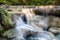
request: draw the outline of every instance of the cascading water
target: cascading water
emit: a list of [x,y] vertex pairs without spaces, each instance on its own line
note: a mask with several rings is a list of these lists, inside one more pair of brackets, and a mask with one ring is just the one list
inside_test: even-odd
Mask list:
[[45,14],[42,14],[46,17],[45,18],[42,22],[43,26],[44,24],[46,28],[45,27],[45,31],[42,32],[37,34],[38,35],[33,36],[29,36],[31,35],[27,36],[27,40],[55,40],[53,34],[47,31],[48,26],[49,16],[48,15],[49,11],[46,7],[46,10],[44,10]]
[[[26,36],[32,34],[30,35],[34,35],[37,34],[37,33],[42,31],[42,29],[37,27],[33,27],[25,23],[25,21],[23,21],[23,19],[24,15],[17,16],[16,14],[17,18],[18,19],[14,19],[16,20],[16,25],[15,29],[18,30],[18,34],[16,38],[19,38],[23,40],[26,40]],[[24,18],[24,20],[25,20],[25,19]],[[33,34],[33,33],[34,33],[35,34]]]
[[48,30],[49,24],[49,16],[48,12],[49,14],[49,9],[47,8],[46,8],[44,17],[45,15],[46,18],[45,23],[46,21],[46,30]]
[[[31,17],[32,15],[29,10],[29,12],[26,9],[25,12],[27,11],[28,14],[25,13],[20,15],[15,15],[14,19],[15,18],[15,20],[12,20],[15,21],[15,28],[14,28],[11,30],[10,28],[9,31],[7,32],[8,38],[14,38],[12,40],[55,40],[55,38],[54,35],[51,32],[48,32],[47,28],[48,28],[49,24],[48,24],[48,21],[49,21],[49,15],[48,14],[50,10],[48,8],[45,7],[45,9],[43,8],[43,13],[45,13],[45,14],[43,14],[44,17],[43,20],[40,20],[40,24],[43,24],[44,25],[45,30],[43,30],[43,28],[41,28],[35,25],[33,22],[32,25],[34,25],[34,26],[30,26],[28,22],[29,22],[29,19],[32,19],[34,21],[33,18]],[[36,16],[37,19],[40,17],[43,17],[39,15]],[[57,35],[56,38],[58,37],[59,40],[60,35]],[[25,15],[27,15],[27,18],[26,17]],[[29,18],[27,19],[27,18]],[[28,21],[28,22],[27,21]],[[38,22],[39,23],[39,22]],[[4,35],[5,36],[5,35]]]
[[[28,25],[29,24],[24,23],[24,21],[22,19],[23,16],[18,16],[17,18],[19,19],[16,19],[16,28],[19,32],[19,34],[21,34],[16,37],[21,39],[22,37],[22,40],[53,40],[54,36],[53,38],[52,34],[49,33],[44,31],[40,31],[43,30],[37,27],[33,27]],[[26,32],[27,32],[27,33],[26,34]],[[29,33],[28,34],[28,32],[29,32]]]

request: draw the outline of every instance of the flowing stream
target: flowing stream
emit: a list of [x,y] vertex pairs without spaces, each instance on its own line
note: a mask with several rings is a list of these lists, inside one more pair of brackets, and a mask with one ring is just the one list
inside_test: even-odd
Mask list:
[[[37,27],[33,27],[27,24],[27,22],[26,18],[23,14],[16,17],[18,18],[14,20],[16,20],[16,26],[15,30],[16,28],[19,32],[19,35],[15,38],[20,38],[20,40],[54,40],[54,35],[52,33],[45,31],[44,32],[41,28]],[[47,15],[46,19],[47,17],[46,21],[47,23],[48,17]]]
[[[50,11],[48,7],[42,7],[43,10],[42,11],[43,11],[43,15],[41,16],[41,15],[34,15],[32,14],[32,11],[31,11],[32,9],[30,10],[29,9],[25,9],[25,10],[24,9],[22,10],[23,12],[22,14],[19,14],[17,15],[17,14],[14,14],[13,20],[15,22],[15,28],[12,29],[10,29],[6,32],[8,37],[8,38],[13,38],[12,40],[60,40],[60,34],[57,35],[55,35],[54,34],[48,31],[48,27],[49,27],[49,13]],[[39,24],[39,26],[36,25],[36,23],[33,22],[34,21],[33,15],[34,17],[37,17],[35,18],[35,22],[36,22],[36,20],[38,20],[37,24]],[[14,12],[16,12],[16,8]],[[32,25],[28,24],[31,23]],[[42,24],[43,26],[41,26]],[[41,18],[42,17],[42,18]],[[40,18],[40,19],[39,19]],[[39,19],[39,20],[38,20]],[[30,20],[31,20],[31,21]],[[33,21],[32,21],[33,20]],[[40,24],[39,24],[40,23]],[[40,26],[40,27],[39,27]],[[54,30],[53,30],[54,31]],[[59,31],[60,32],[60,31]],[[5,33],[4,34],[5,34]]]

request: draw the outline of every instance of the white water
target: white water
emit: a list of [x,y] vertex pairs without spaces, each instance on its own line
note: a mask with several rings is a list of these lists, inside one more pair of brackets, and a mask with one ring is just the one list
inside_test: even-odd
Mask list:
[[[17,16],[16,14],[17,18],[15,19],[16,20],[16,27],[15,28],[16,30],[18,30],[18,34],[16,38],[20,38],[20,40],[22,39],[22,40],[54,40],[54,35],[51,33],[46,31],[41,30],[43,29],[38,27],[33,22],[32,25],[34,25],[34,26],[30,26],[30,25],[28,25],[29,23],[27,24],[23,20],[24,15]],[[48,26],[48,21],[50,20],[48,19],[48,12],[49,10],[46,10],[46,15],[45,15],[45,19],[44,20],[42,20],[42,22],[39,23],[42,24],[46,26],[46,30]],[[31,16],[33,16],[33,15],[31,15],[30,10],[27,9],[25,11],[23,10],[23,11],[26,15],[28,19],[26,20],[29,21],[29,19],[34,19]],[[30,35],[33,35],[33,36],[31,36],[29,38],[27,37],[27,39],[26,39],[26,36],[28,36],[30,34]],[[33,37],[34,36],[34,37]]]
[[[24,16],[20,17],[22,16],[18,16],[16,15],[18,19],[16,19],[16,28],[14,28],[18,30],[18,34],[16,38],[20,38],[20,40],[23,39],[21,40],[26,40],[26,38],[25,37],[30,34],[34,35],[35,36],[37,37],[32,37],[31,35],[31,38],[27,40],[53,40],[54,36],[53,36],[47,32],[43,33],[45,32],[40,28],[36,26],[34,27],[33,27],[23,22],[22,17]],[[51,36],[52,36],[52,37],[51,38]]]
[[[37,33],[41,31],[42,31],[42,29],[37,27],[33,27],[27,24],[22,21],[22,17],[20,16],[15,15],[19,18],[17,19],[16,20],[16,25],[15,29],[18,30],[19,34],[18,32],[19,35],[17,35],[17,38],[22,38],[24,40],[25,40],[24,37],[26,37],[26,35],[31,34],[35,35],[33,33],[33,32],[37,32]],[[26,34],[26,32],[27,32],[27,33]]]

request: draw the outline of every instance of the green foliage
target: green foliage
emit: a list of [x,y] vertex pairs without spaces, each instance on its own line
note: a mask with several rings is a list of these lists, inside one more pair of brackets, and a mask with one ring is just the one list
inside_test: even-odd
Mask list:
[[11,19],[11,17],[5,10],[1,9],[0,10],[0,22],[1,26],[5,29],[9,29],[9,28],[13,27],[13,23]]
[[60,1],[58,0],[0,0],[0,2],[7,4],[14,5],[30,5],[34,6],[45,5],[60,5]]

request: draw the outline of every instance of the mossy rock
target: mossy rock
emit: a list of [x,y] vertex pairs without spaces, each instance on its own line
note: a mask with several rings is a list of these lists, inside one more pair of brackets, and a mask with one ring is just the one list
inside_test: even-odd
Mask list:
[[12,19],[11,21],[11,16],[8,14],[10,13],[8,13],[4,10],[0,8],[0,22],[1,26],[5,29],[8,29],[14,27],[13,24]]

